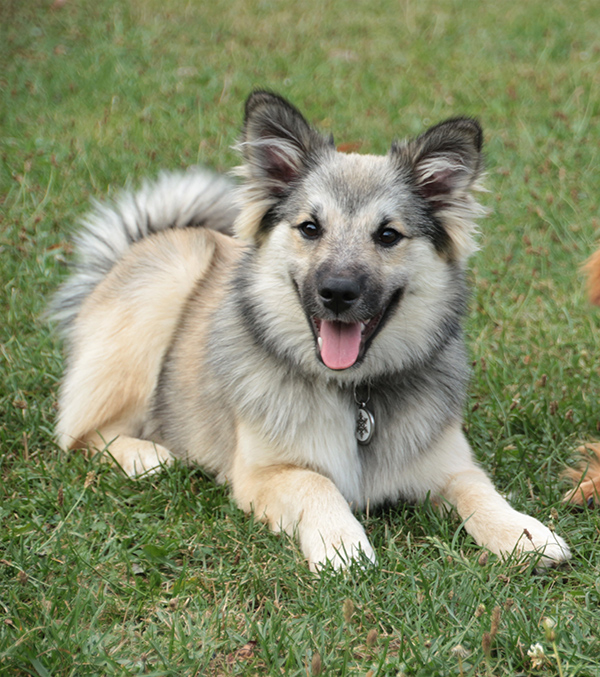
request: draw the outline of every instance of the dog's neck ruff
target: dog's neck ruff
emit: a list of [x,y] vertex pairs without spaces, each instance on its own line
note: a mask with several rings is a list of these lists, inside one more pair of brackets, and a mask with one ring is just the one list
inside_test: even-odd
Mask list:
[[355,436],[359,444],[364,446],[370,444],[375,431],[375,420],[373,414],[367,406],[370,399],[370,387],[368,384],[367,389],[366,397],[363,398],[359,396],[357,385],[354,388],[354,399],[357,406],[356,419]]

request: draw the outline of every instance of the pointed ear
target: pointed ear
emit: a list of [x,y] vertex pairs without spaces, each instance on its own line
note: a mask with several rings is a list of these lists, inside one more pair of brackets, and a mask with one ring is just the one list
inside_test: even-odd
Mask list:
[[236,234],[245,239],[256,239],[268,229],[269,216],[278,201],[289,191],[293,183],[302,176],[309,166],[313,155],[319,150],[333,145],[311,128],[299,111],[282,97],[266,91],[256,91],[248,98],[245,108],[245,117],[241,138],[237,146],[245,161],[236,171],[244,180],[241,190],[241,201],[242,209],[235,226]]
[[395,146],[391,152],[401,156],[404,169],[408,163],[411,180],[417,193],[429,203],[433,214],[437,217],[449,235],[454,249],[454,255],[464,260],[477,248],[473,238],[476,228],[475,221],[486,212],[473,196],[474,191],[483,190],[480,181],[483,171],[482,145],[483,141],[482,129],[477,121],[469,118],[454,118],[436,125],[415,140],[403,147]]
[[250,95],[245,105],[245,120],[239,147],[247,164],[247,176],[252,179],[265,182],[264,188],[276,195],[285,193],[290,184],[300,176],[306,167],[310,153],[317,147],[325,144],[324,139],[311,128],[299,111],[282,97],[266,91],[257,91]]
[[469,190],[481,172],[482,160],[481,152],[483,140],[482,130],[478,122],[469,118],[454,118],[441,123],[433,127],[411,144],[412,148],[415,181],[419,191],[427,200],[444,203],[448,199]]

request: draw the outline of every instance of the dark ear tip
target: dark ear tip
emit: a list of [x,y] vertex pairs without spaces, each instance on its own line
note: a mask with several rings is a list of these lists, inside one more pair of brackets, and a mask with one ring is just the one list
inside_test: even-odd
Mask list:
[[248,97],[245,104],[245,111],[247,115],[253,111],[258,107],[265,104],[273,103],[277,101],[282,101],[281,97],[274,93],[267,90],[254,90]]
[[483,130],[478,120],[470,117],[460,117],[447,121],[450,123],[454,123],[459,130],[472,135],[474,144],[479,152],[482,148],[483,144]]
[[483,130],[479,121],[473,118],[462,118],[465,122],[466,126],[469,127],[473,134],[475,144],[478,151],[482,150],[483,142]]
[[442,132],[445,134],[451,134],[455,137],[458,135],[467,136],[471,138],[473,144],[479,153],[483,145],[483,131],[479,122],[474,118],[462,116],[448,119],[441,122],[432,127],[419,137],[421,139],[428,137],[435,133]]
[[300,112],[288,101],[281,96],[268,90],[255,90],[247,98],[245,106],[245,115],[246,119],[251,115],[255,113],[258,109],[266,107],[276,107],[280,109],[286,110],[296,115],[301,116]]

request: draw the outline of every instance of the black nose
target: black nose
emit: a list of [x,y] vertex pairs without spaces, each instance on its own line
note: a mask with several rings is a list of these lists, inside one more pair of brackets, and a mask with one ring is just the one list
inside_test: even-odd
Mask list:
[[326,308],[338,314],[348,310],[360,296],[361,292],[360,284],[354,279],[331,277],[324,280],[320,286],[318,292]]

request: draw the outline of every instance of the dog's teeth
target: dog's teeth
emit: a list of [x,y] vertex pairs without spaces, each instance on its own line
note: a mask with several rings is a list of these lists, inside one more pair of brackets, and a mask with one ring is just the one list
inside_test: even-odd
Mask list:
[[364,333],[366,329],[367,325],[366,323],[362,322],[361,323],[361,332]]
[[317,340],[318,345],[319,349],[319,351],[321,351],[323,346],[323,340],[321,336],[319,336]]

